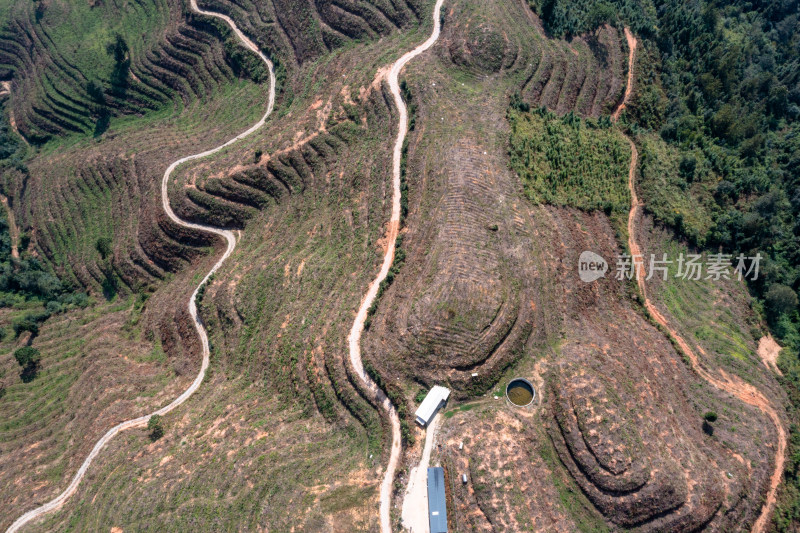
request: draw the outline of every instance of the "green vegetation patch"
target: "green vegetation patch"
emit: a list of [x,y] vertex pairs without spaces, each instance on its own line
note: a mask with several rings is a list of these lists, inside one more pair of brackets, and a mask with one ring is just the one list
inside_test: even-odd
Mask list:
[[[720,298],[724,293],[737,290],[734,282],[703,279],[695,280],[678,277],[680,267],[676,258],[682,255],[687,258],[692,251],[684,245],[673,240],[669,240],[661,244],[661,249],[655,252],[658,260],[663,252],[674,262],[665,266],[668,270],[666,276],[660,272],[654,273],[654,279],[659,280],[655,295],[678,322],[686,326],[698,343],[705,347],[706,351],[718,354],[726,364],[732,364],[735,360],[746,361],[757,368],[760,363],[754,353],[754,339],[748,328],[757,324],[742,324],[727,307],[720,306]],[[702,262],[710,261],[708,255],[703,255]]]
[[628,189],[628,171],[631,154],[629,145],[619,132],[611,128],[608,120],[582,120],[570,112],[562,118],[543,110],[528,112],[510,109],[508,115],[512,130],[510,144],[511,167],[522,179],[526,194],[533,202],[564,206],[570,206],[589,211],[601,209],[610,215],[627,213],[630,207],[630,195]]
[[336,488],[321,496],[320,501],[322,510],[326,515],[361,506],[363,502],[372,498],[376,491],[375,485],[368,485],[363,487],[354,485],[345,485]]
[[700,151],[690,152],[682,154],[655,135],[641,135],[636,139],[639,146],[639,163],[640,175],[638,186],[647,209],[658,222],[674,227],[679,234],[686,237],[692,242],[702,244],[713,225],[713,215],[716,205],[713,195],[719,178],[712,171],[706,158]]
[[638,34],[650,34],[655,31],[657,23],[655,5],[649,0],[638,1],[633,0],[528,0],[528,4],[542,19],[549,32],[555,36],[569,36],[587,32],[607,23],[617,26],[628,25]]

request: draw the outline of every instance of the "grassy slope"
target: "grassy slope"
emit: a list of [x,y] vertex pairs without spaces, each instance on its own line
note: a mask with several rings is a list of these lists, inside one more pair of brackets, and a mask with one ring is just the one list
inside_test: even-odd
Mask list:
[[[32,172],[44,178],[36,185],[37,193],[31,200],[40,206],[26,208],[34,211],[26,222],[35,227],[41,222],[36,217],[44,213],[59,212],[59,217],[47,227],[57,244],[52,250],[52,261],[61,272],[69,272],[73,265],[83,265],[101,261],[96,245],[98,238],[107,237],[117,244],[131,236],[126,235],[129,227],[141,214],[136,211],[139,204],[161,203],[148,194],[156,194],[158,174],[152,175],[154,189],[148,193],[148,185],[136,187],[137,176],[121,169],[117,170],[118,177],[125,176],[120,184],[85,183],[86,161],[101,160],[107,154],[118,154],[123,161],[150,156],[165,161],[212,146],[247,128],[264,113],[265,88],[247,81],[236,80],[204,100],[199,100],[179,111],[165,110],[142,117],[128,117],[114,123],[103,139],[98,142],[77,135],[49,143],[28,164]],[[70,203],[55,206],[66,189],[71,193]],[[231,101],[240,103],[235,107],[230,105]]]
[[114,59],[105,48],[114,41],[116,35],[122,36],[129,45],[131,54],[139,54],[148,46],[154,44],[167,24],[169,12],[166,3],[162,0],[148,0],[144,2],[90,2],[78,0],[56,0],[48,3],[39,22],[46,30],[61,57],[72,65],[87,79],[107,82],[114,65]]
[[[661,273],[657,273],[650,282],[651,296],[677,326],[684,339],[703,350],[703,364],[713,371],[721,370],[737,375],[773,398],[775,405],[783,404],[785,396],[771,372],[757,354],[757,344],[766,329],[757,312],[757,307],[742,281],[705,279],[695,280],[676,278],[678,264],[672,264],[665,282]],[[714,438],[741,455],[759,464],[764,461],[771,462],[772,458],[761,458],[765,443],[769,452],[773,454],[771,442],[776,436],[753,431],[746,421],[751,415],[763,420],[764,416],[759,410],[748,414],[749,409],[742,410],[743,404],[726,405],[717,398],[699,395],[695,398],[700,411],[715,411],[720,417],[714,428]],[[646,257],[653,253],[659,258],[666,252],[668,259],[676,260],[680,254],[696,253],[684,244],[676,240],[671,232],[650,226],[646,239]]]
[[[102,297],[88,309],[69,312],[46,321],[32,345],[43,351],[40,376],[31,383],[20,383],[12,352],[21,342],[9,337],[3,342],[0,363],[5,394],[0,400],[3,457],[10,462],[3,475],[18,482],[13,491],[0,496],[11,513],[3,513],[2,527],[34,502],[49,499],[62,489],[93,444],[114,423],[147,412],[166,403],[185,389],[187,375],[176,376],[176,361],[167,359],[150,326],[140,327],[141,301],[134,305],[135,298],[124,293],[108,304]],[[26,210],[21,217],[26,228],[46,229],[53,238],[48,259],[68,282],[75,280],[72,268],[103,263],[95,246],[99,237],[110,237],[115,246],[131,246],[131,227],[135,228],[142,203],[161,204],[156,192],[161,171],[173,158],[218,144],[250,126],[264,112],[265,86],[234,78],[200,100],[191,100],[188,106],[168,106],[141,117],[131,116],[112,120],[111,127],[100,140],[78,133],[52,140],[28,157],[30,200],[42,207],[15,205]],[[105,79],[112,61],[104,47],[118,31],[125,36],[134,54],[159,34],[165,23],[166,7],[157,3],[152,10],[136,4],[90,7],[84,2],[51,4],[42,23],[47,24],[59,53],[89,78]],[[120,183],[106,180],[85,181],[81,173],[96,172],[94,165],[108,157],[139,157],[163,167],[151,174],[152,184],[115,166],[113,171]],[[3,312],[0,323],[7,331],[13,318],[26,311],[25,305]]]
[[[78,310],[55,316],[43,324],[32,345],[41,351],[42,359],[37,377],[29,383],[23,383],[12,351],[25,343],[10,334],[0,344],[0,373],[6,390],[0,398],[0,463],[5,479],[14,479],[16,483],[4,483],[0,495],[6,509],[21,509],[29,507],[32,493],[36,499],[47,498],[71,476],[79,461],[113,421],[145,413],[164,402],[163,394],[175,396],[180,385],[162,350],[144,339],[137,339],[129,334],[135,312],[132,300],[120,300],[112,304],[96,304],[84,310]],[[25,310],[5,310],[2,317],[4,323]],[[1,527],[8,526],[14,512],[4,513]]]

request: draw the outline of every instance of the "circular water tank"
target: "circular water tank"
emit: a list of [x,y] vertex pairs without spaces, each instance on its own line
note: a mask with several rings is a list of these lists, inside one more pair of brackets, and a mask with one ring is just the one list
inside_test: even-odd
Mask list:
[[508,385],[506,389],[506,395],[508,399],[512,404],[523,407],[531,404],[535,398],[535,390],[532,384],[527,379],[521,378],[514,378]]

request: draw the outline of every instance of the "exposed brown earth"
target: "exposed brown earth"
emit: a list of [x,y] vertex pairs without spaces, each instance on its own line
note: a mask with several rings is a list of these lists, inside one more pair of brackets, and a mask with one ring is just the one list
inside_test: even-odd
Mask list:
[[775,371],[778,375],[783,375],[777,364],[779,355],[782,348],[771,335],[766,335],[760,339],[758,346],[758,352],[759,356],[767,367]]
[[[616,122],[619,118],[621,114],[626,108],[629,100],[633,91],[633,86],[635,67],[637,41],[631,32],[629,28],[625,27],[624,32],[628,45],[629,52],[628,61],[628,67],[627,80],[623,97],[620,103],[614,111],[611,116],[612,121]],[[635,167],[633,160],[630,166]]]
[[[719,378],[703,367],[697,354],[698,350],[705,358],[705,353],[698,345],[696,352],[669,323],[662,312],[649,299],[642,265],[640,263],[637,279],[638,286],[643,295],[645,307],[656,322],[664,327],[690,361],[693,369],[698,376],[719,389],[729,393],[741,401],[756,407],[770,419],[775,427],[777,445],[775,449],[774,464],[765,501],[762,509],[752,528],[755,533],[765,531],[776,501],[776,493],[782,477],[786,446],[786,432],[780,416],[775,409],[771,401],[752,385],[720,369]],[[630,255],[642,257],[641,250],[635,238],[637,213],[641,207],[635,192],[635,176],[636,146],[631,142],[633,156],[630,174],[630,188],[633,202],[628,224],[629,238]]]
[[[539,394],[534,408],[520,411],[489,395],[472,410],[442,421],[444,449],[433,454],[447,465],[455,516],[476,530],[598,530],[637,527],[644,531],[699,529],[726,531],[764,525],[781,469],[773,470],[771,442],[784,442],[779,412],[772,424],[761,415],[776,399],[760,378],[746,383],[726,368],[712,388],[694,357],[694,372],[637,303],[632,287],[607,278],[587,286],[574,275],[579,252],[592,249],[608,258],[623,251],[618,231],[603,214],[529,204],[508,164],[507,96],[518,90],[529,103],[592,117],[620,113],[630,96],[635,44],[610,26],[568,42],[548,38],[524,2],[496,4],[457,0],[447,3],[442,39],[404,71],[416,110],[406,165],[410,208],[402,246],[407,261],[381,299],[363,343],[364,355],[408,414],[414,410],[412,399],[421,387],[441,382],[455,389],[454,402],[502,388],[508,367],[534,381]],[[207,289],[199,309],[212,340],[212,374],[182,416],[169,416],[164,440],[152,444],[141,431],[113,444],[69,505],[38,526],[44,530],[104,527],[143,530],[156,518],[177,527],[226,529],[244,512],[253,530],[374,531],[378,526],[379,485],[393,442],[391,422],[348,358],[346,333],[398,227],[384,225],[394,205],[389,147],[398,122],[380,66],[422,40],[404,40],[397,30],[429,13],[421,3],[308,3],[308,27],[293,26],[295,2],[235,5],[215,0],[208,7],[225,12],[286,62],[294,99],[271,130],[210,159],[185,165],[168,193],[180,217],[238,230],[239,247]],[[192,153],[229,138],[231,131],[203,118],[191,136],[179,127],[130,132],[32,162],[29,181],[19,176],[9,193],[15,206],[31,203],[18,217],[23,229],[38,228],[33,248],[50,262],[71,266],[59,273],[96,292],[106,276],[92,237],[79,241],[81,229],[100,219],[115,220],[112,267],[127,292],[159,287],[145,306],[139,327],[161,345],[179,377],[148,401],[155,403],[196,374],[198,344],[185,309],[164,313],[190,296],[193,270],[210,265],[219,242],[176,225],[160,214],[154,183],[176,151]],[[736,432],[720,425],[714,438],[702,432],[702,414],[710,405],[736,420]],[[71,444],[64,456],[79,456],[107,419],[88,412],[83,439]],[[362,43],[326,61],[312,61],[352,38],[381,37],[381,43]],[[23,480],[25,493],[48,499],[57,486]],[[49,441],[29,439],[27,456],[36,468]],[[203,62],[215,64],[218,47],[210,38]],[[638,217],[629,237],[644,249]],[[715,355],[696,346],[706,367]],[[672,318],[675,341],[687,334]],[[655,297],[648,307],[668,317]],[[84,200],[94,190],[100,210]],[[191,28],[168,41],[181,44]],[[146,78],[135,64],[135,83]],[[764,509],[755,495],[768,494]],[[634,201],[631,220],[642,212]]]

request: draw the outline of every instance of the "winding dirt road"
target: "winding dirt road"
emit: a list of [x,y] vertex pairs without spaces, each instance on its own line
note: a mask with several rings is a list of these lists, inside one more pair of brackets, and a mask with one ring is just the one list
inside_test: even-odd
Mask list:
[[376,277],[371,283],[359,309],[349,335],[349,357],[355,371],[368,390],[372,392],[388,413],[392,428],[392,442],[390,455],[380,490],[380,520],[382,533],[391,533],[391,516],[390,509],[394,476],[401,451],[401,442],[400,421],[394,406],[384,393],[365,372],[361,359],[360,342],[368,312],[377,295],[380,284],[386,277],[394,259],[397,236],[399,232],[401,208],[400,204],[401,164],[402,147],[407,133],[408,123],[407,109],[400,92],[398,77],[404,66],[412,59],[428,49],[438,40],[441,28],[440,23],[441,8],[444,0],[437,0],[433,12],[433,31],[428,39],[411,51],[405,54],[393,64],[387,78],[399,115],[397,136],[393,152],[392,186],[393,190],[392,205],[392,212],[386,233],[387,247],[381,269]]
[[[696,374],[713,386],[730,394],[743,402],[758,408],[771,419],[776,428],[778,439],[775,457],[775,467],[770,480],[770,485],[761,513],[752,529],[752,533],[761,533],[765,530],[776,502],[777,490],[780,484],[784,465],[786,446],[786,432],[777,411],[766,397],[752,385],[745,382],[737,376],[728,375],[722,368],[718,370],[720,377],[715,376],[703,367],[697,354],[669,323],[665,317],[648,298],[643,261],[636,263],[637,283],[644,299],[645,307],[652,317],[665,329],[691,361],[692,368]],[[627,224],[630,255],[642,257],[641,249],[636,240],[636,221],[643,203],[636,197],[635,176],[638,159],[638,151],[633,141],[626,135],[631,148],[631,158],[628,183],[631,196],[631,207]],[[637,40],[626,27],[625,34],[629,47],[629,68],[627,84],[623,100],[612,115],[612,120],[616,122],[627,103],[631,93]],[[697,345],[697,349],[704,357],[706,354],[701,347]]]
[[197,391],[205,377],[210,355],[208,337],[205,329],[197,313],[196,298],[199,290],[218,269],[230,255],[236,246],[236,239],[233,232],[209,226],[184,221],[175,214],[169,204],[168,191],[168,182],[173,171],[180,165],[189,161],[209,156],[250,135],[262,127],[274,108],[275,94],[275,77],[272,63],[249,38],[245,36],[228,16],[202,10],[197,5],[195,0],[191,0],[191,9],[197,13],[222,19],[230,26],[245,46],[257,54],[268,67],[270,76],[268,104],[266,112],[258,122],[246,131],[221,145],[206,151],[179,159],[169,166],[163,176],[161,187],[163,209],[172,221],[184,227],[216,234],[224,238],[228,244],[225,252],[203,279],[192,294],[188,304],[189,311],[202,344],[202,362],[200,370],[190,387],[168,405],[152,413],[119,424],[108,431],[95,445],[78,470],[65,490],[58,496],[49,502],[22,515],[8,528],[6,533],[14,533],[29,522],[61,507],[74,493],[92,462],[110,440],[123,430],[145,426],[152,415],[164,415],[178,407]]

